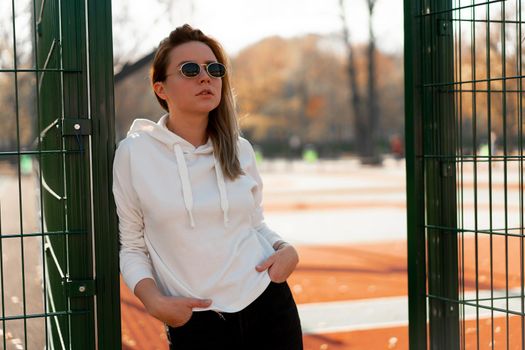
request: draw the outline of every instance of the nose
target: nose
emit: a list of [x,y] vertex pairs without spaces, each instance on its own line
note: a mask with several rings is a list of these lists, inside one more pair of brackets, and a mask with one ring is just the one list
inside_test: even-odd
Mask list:
[[203,65],[200,70],[198,78],[200,83],[204,83],[205,82],[210,83],[211,81],[211,79],[206,70],[206,67]]

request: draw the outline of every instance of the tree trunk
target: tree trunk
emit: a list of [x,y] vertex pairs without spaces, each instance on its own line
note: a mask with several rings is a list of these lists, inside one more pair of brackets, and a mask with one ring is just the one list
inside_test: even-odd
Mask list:
[[364,156],[366,151],[365,146],[366,133],[367,127],[366,114],[363,107],[362,98],[358,87],[356,73],[355,60],[351,43],[349,28],[344,9],[344,0],[339,0],[340,10],[340,15],[343,27],[343,37],[346,49],[348,59],[347,66],[347,71],[350,90],[350,105],[353,111],[354,117],[354,143],[356,152],[361,159]]
[[382,165],[382,160],[378,150],[379,134],[379,115],[380,113],[376,82],[376,74],[375,37],[372,22],[374,7],[376,3],[376,0],[368,0],[369,18],[369,34],[368,57],[368,96],[367,100],[368,104],[368,111],[367,115],[368,119],[368,126],[365,141],[366,147],[365,157],[360,159],[364,163],[374,165]]

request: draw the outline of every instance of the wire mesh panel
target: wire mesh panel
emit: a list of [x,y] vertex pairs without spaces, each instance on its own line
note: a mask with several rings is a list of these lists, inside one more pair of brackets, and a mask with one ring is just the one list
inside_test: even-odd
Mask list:
[[110,172],[114,141],[113,124],[111,26],[110,1],[60,0],[9,0],[0,3],[0,156],[0,349],[120,349],[117,254],[117,245],[114,210],[111,205],[110,186]]
[[409,225],[410,335],[411,349],[525,349],[525,275],[523,117],[525,97],[523,87],[523,47],[525,43],[525,2],[520,0],[455,0],[437,1],[405,1],[406,38],[416,41],[406,46],[407,92],[407,143],[411,149],[407,163]]

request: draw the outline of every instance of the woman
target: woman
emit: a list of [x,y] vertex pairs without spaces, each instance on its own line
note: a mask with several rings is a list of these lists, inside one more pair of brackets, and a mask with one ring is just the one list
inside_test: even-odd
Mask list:
[[126,284],[142,302],[149,313],[166,324],[171,349],[242,349],[289,350],[302,349],[301,328],[296,306],[286,280],[298,263],[297,251],[264,224],[262,205],[262,183],[256,165],[253,148],[248,141],[240,137],[224,51],[218,42],[187,25],[176,29],[160,43],[153,62],[151,73],[152,87],[161,106],[168,112],[156,123],[143,119],[135,120],[126,139],[120,143],[115,156],[113,190],[118,212],[121,247],[120,266]]

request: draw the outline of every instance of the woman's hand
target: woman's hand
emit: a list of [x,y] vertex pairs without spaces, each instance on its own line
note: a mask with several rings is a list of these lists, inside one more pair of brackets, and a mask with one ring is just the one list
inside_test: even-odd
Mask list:
[[256,267],[257,272],[262,272],[268,269],[268,273],[272,281],[276,283],[280,283],[285,282],[288,277],[289,277],[296,267],[299,261],[298,253],[292,245],[288,244],[285,244],[280,248],[265,261]]
[[189,321],[193,312],[193,308],[206,308],[210,306],[213,301],[206,299],[202,299],[179,297],[171,297],[162,295],[152,278],[145,278],[137,283],[134,289],[134,293],[142,302],[148,312],[154,317],[166,324],[172,327],[180,327]]
[[172,327],[179,327],[187,323],[190,319],[193,312],[193,308],[205,308],[211,305],[211,300],[206,300],[191,298],[159,296],[152,305],[145,305],[148,312],[154,317],[166,324]]

